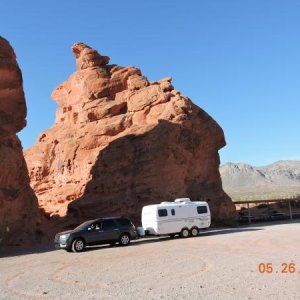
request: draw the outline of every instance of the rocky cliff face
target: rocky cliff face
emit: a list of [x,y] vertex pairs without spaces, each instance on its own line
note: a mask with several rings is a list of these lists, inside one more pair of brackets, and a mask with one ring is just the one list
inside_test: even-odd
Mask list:
[[31,184],[37,195],[41,206],[49,213],[76,218],[77,222],[85,219],[108,215],[128,215],[138,222],[142,206],[163,201],[172,200],[178,197],[190,197],[194,200],[209,200],[214,220],[224,220],[234,218],[235,210],[230,198],[223,192],[220,179],[218,150],[225,145],[223,131],[211,117],[173,87],[170,76],[159,81],[151,82],[136,67],[122,67],[109,64],[109,57],[100,55],[97,51],[80,42],[72,47],[76,59],[77,71],[72,74],[69,79],[58,86],[51,96],[59,105],[54,126],[40,135],[35,145],[26,152],[25,156],[30,172]]
[[30,186],[27,168],[23,155],[21,143],[16,135],[26,124],[26,106],[22,84],[22,75],[17,63],[15,54],[8,41],[0,37],[0,248],[8,246],[27,243],[26,241],[34,239],[35,235],[38,209],[38,203],[34,193]]

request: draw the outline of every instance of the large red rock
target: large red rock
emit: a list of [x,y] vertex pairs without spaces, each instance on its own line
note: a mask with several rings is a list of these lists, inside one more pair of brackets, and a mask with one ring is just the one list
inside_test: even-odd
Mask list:
[[30,186],[27,167],[23,155],[21,144],[16,134],[19,131],[26,125],[26,106],[22,83],[22,75],[17,63],[15,54],[8,41],[0,37],[0,248],[17,245],[23,245],[35,239],[38,210],[38,203],[34,193]]
[[173,87],[170,77],[154,82],[149,82],[139,69],[132,67],[122,67],[115,65],[109,65],[109,57],[101,55],[95,50],[81,43],[76,43],[72,48],[76,58],[77,70],[53,91],[52,97],[59,105],[54,126],[40,135],[35,145],[25,152],[25,157],[29,168],[31,184],[37,195],[40,206],[52,215],[67,216],[69,221],[74,217],[74,222],[105,215],[127,215],[137,221],[140,219],[141,209],[143,205],[170,200],[180,197],[190,197],[194,200],[208,200],[211,206],[213,219],[227,221],[235,218],[235,208],[230,198],[223,192],[219,172],[219,159],[218,150],[225,145],[224,132],[211,117]]

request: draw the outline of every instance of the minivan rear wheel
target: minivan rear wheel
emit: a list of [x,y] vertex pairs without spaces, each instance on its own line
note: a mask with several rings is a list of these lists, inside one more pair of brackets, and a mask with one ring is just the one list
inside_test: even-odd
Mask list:
[[120,236],[119,240],[119,244],[123,246],[126,246],[130,244],[130,235],[127,233],[122,233]]
[[75,252],[82,252],[85,248],[85,243],[83,239],[78,238],[74,240],[72,244],[72,251]]
[[180,233],[180,237],[185,238],[187,238],[189,236],[189,232],[188,228],[183,228]]

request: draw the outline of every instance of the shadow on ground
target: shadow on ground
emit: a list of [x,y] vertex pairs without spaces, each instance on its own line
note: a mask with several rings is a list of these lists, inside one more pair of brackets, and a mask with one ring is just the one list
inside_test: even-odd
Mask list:
[[300,223],[300,219],[298,218],[296,219],[289,220],[291,219],[280,220],[266,221],[253,222],[249,224],[249,223],[239,225],[239,228],[244,227],[242,228],[258,227],[273,226],[287,224]]
[[[250,232],[254,231],[263,230],[264,229],[250,228],[217,228],[215,229],[208,230],[202,231],[200,231],[199,236],[193,238],[200,238],[203,236],[209,236],[226,234],[230,234],[242,232]],[[162,236],[160,237],[148,237],[136,240],[131,243],[130,247],[137,247],[143,244],[148,244],[166,242],[170,242],[174,240],[181,239],[179,236],[173,237],[175,238],[171,238],[168,236]],[[98,246],[93,246],[89,247],[84,251],[86,252],[99,250],[107,248],[119,248],[123,246],[116,245],[112,247],[108,245],[100,245]]]
[[[264,229],[259,227],[282,225],[287,224],[300,223],[300,220],[286,220],[284,221],[269,222],[259,223],[254,223],[249,225],[245,225],[234,228],[213,228],[205,230],[201,230],[198,237],[194,238],[200,238],[210,236],[222,235],[233,234],[244,232],[250,232],[264,230]],[[0,258],[11,257],[32,254],[37,254],[54,251],[54,244],[49,244],[45,246],[40,246],[35,248],[21,249],[16,249],[0,253]],[[137,247],[143,244],[153,243],[170,242],[181,238],[177,236],[173,239],[168,236],[162,236],[160,237],[149,237],[132,241],[130,247]],[[100,245],[96,246],[88,247],[84,252],[95,251],[109,248],[113,249],[122,247],[118,245],[112,247],[109,245]]]
[[53,244],[48,244],[50,245],[37,246],[37,247],[19,248],[9,249],[2,252],[0,252],[0,258],[20,256],[24,255],[33,254],[37,254],[54,251],[55,249],[55,248]]

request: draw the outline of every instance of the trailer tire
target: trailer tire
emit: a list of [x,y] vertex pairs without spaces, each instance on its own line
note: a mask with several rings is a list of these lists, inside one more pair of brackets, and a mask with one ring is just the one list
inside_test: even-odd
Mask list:
[[196,227],[192,227],[190,231],[190,235],[193,237],[194,237],[198,236],[199,232],[199,229]]
[[189,236],[189,232],[188,228],[183,228],[180,233],[180,237],[185,238],[187,238]]

